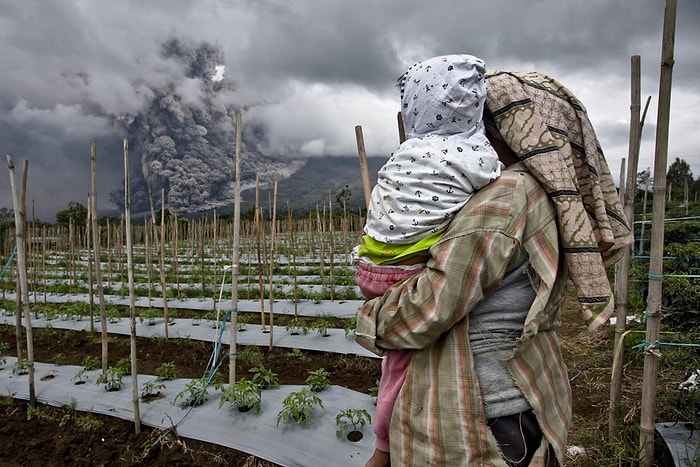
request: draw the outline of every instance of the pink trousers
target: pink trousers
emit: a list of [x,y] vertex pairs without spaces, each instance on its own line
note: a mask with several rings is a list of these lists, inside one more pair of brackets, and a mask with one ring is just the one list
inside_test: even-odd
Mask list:
[[[404,382],[412,356],[412,350],[394,350],[385,355],[381,364],[382,372],[379,387],[374,422],[374,431],[376,435],[376,449],[385,452],[389,452],[390,441],[389,440],[390,422],[397,396]],[[389,287],[419,272],[422,268],[378,267],[365,263],[360,263],[355,275],[356,282],[364,296],[368,299],[383,295]]]

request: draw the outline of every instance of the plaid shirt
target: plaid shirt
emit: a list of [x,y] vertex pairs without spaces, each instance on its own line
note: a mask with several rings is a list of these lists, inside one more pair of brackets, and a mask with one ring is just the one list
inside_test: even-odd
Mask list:
[[[571,420],[571,391],[556,332],[565,298],[567,275],[560,256],[555,211],[540,185],[519,162],[504,171],[501,178],[481,189],[455,217],[444,237],[431,248],[427,269],[392,288],[383,296],[367,302],[358,310],[356,340],[363,346],[381,355],[388,349],[415,349],[406,380],[397,399],[391,422],[391,464],[405,466],[505,466],[495,439],[487,426],[470,350],[467,315],[486,296],[498,287],[511,258],[522,247],[528,255],[537,295],[529,311],[513,357],[507,364],[510,373],[534,410],[544,434],[542,444],[531,463],[536,466],[563,464],[566,447],[566,438]],[[551,447],[555,456],[547,455]]]

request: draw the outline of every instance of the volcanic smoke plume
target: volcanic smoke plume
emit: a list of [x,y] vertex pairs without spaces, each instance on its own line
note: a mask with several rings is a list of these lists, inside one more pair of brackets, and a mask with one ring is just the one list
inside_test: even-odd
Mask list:
[[[174,214],[185,215],[223,206],[232,206],[234,197],[235,141],[235,114],[238,109],[231,103],[235,85],[225,78],[224,54],[219,48],[206,43],[194,44],[172,38],[162,46],[163,58],[176,61],[184,67],[185,79],[173,80],[160,89],[153,89],[153,97],[140,114],[122,120],[128,135],[131,173],[131,205],[134,212],[147,212],[149,208],[148,187],[149,182],[155,208],[161,205],[161,189],[165,190],[165,206]],[[273,161],[254,150],[265,140],[265,130],[259,127],[245,129],[242,136],[241,161],[241,180],[249,185],[258,174],[263,179],[285,178],[301,166],[302,160]],[[121,187],[110,194],[110,201],[123,206],[124,191]]]

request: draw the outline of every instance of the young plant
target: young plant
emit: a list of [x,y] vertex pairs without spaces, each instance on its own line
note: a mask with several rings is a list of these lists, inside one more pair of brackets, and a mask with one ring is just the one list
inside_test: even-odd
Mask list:
[[54,355],[53,359],[53,363],[57,366],[61,366],[65,364],[65,357],[62,353],[58,353]]
[[28,366],[28,360],[25,358],[18,358],[14,365],[13,366],[12,373],[15,375],[23,375],[28,374],[29,371]]
[[145,320],[149,326],[155,325],[158,318],[162,316],[162,312],[160,310],[153,308],[148,308],[140,313],[139,319],[142,324]]
[[290,320],[288,325],[284,328],[292,335],[298,335],[302,332],[304,335],[308,334],[309,327],[305,319],[299,317],[295,317]]
[[115,307],[111,307],[106,311],[106,315],[108,322],[113,324],[119,322],[121,318],[118,309]]
[[299,424],[305,425],[317,405],[323,408],[322,400],[316,395],[308,391],[307,388],[303,388],[299,391],[290,393],[282,402],[283,408],[278,414],[277,419],[277,427],[281,421],[286,422],[292,419]]
[[352,334],[354,335],[356,327],[356,316],[353,316],[353,317],[345,319],[344,326],[344,332],[346,337]]
[[371,417],[367,410],[363,409],[344,409],[338,413],[335,419],[337,427],[336,436],[340,438],[345,434],[347,434],[347,438],[352,441],[359,441],[362,437],[361,430],[367,425],[371,423]]
[[329,380],[330,373],[323,368],[320,368],[316,370],[312,370],[308,371],[308,376],[305,381],[305,384],[309,385],[311,391],[315,392],[319,392],[327,388],[330,384],[330,378]]
[[251,324],[253,321],[253,315],[249,313],[238,313],[237,318],[237,329],[240,333],[246,330],[248,324]]
[[[221,390],[222,384],[219,378],[214,377],[210,379],[208,375],[206,375],[198,379],[193,379],[185,385],[185,389],[176,395],[175,402],[179,399],[183,399],[183,404],[187,406],[198,406],[203,404],[207,400],[206,396],[208,395],[208,388],[211,384],[216,390]],[[189,397],[185,398],[186,393],[189,393]]]
[[317,331],[321,336],[325,337],[329,336],[328,330],[332,325],[330,321],[324,316],[320,316],[313,322],[313,329]]
[[256,384],[261,390],[274,388],[279,386],[278,375],[270,370],[264,367],[261,363],[258,367],[249,368],[249,372],[253,373],[252,382]]
[[140,395],[141,399],[153,399],[158,397],[161,389],[165,389],[165,384],[160,382],[156,379],[157,380],[146,381],[142,386]]
[[165,381],[172,380],[176,378],[176,370],[174,362],[166,362],[168,363],[163,363],[155,370],[155,374],[157,377],[157,381]]
[[74,376],[72,379],[73,380],[75,385],[85,384],[89,377],[85,368],[81,368]]
[[118,360],[117,364],[115,365],[115,369],[116,369],[121,372],[122,376],[126,376],[131,375],[131,361],[129,357],[125,357]]
[[219,407],[226,403],[242,412],[246,412],[255,408],[256,414],[260,412],[261,398],[261,389],[253,380],[241,379],[234,384],[226,387],[222,392]]
[[97,357],[91,356],[86,356],[83,361],[82,364],[83,369],[87,371],[99,369],[101,367],[101,363],[100,361]]
[[377,398],[378,396],[380,380],[379,382],[378,378],[375,382],[375,386],[368,388],[368,394],[373,397]]
[[123,386],[122,377],[122,373],[120,369],[115,367],[109,367],[106,371],[99,376],[95,384],[104,384],[107,391],[116,391],[120,390]]
[[7,362],[7,358],[6,354],[8,351],[8,344],[5,342],[0,342],[0,369],[2,369]]
[[237,352],[238,360],[249,363],[252,366],[257,366],[261,365],[263,360],[263,356],[260,348],[256,345],[245,346],[241,351]]
[[303,351],[302,351],[298,348],[293,348],[293,349],[285,354],[285,356],[292,358],[296,358],[300,360],[300,361],[304,361],[307,358]]

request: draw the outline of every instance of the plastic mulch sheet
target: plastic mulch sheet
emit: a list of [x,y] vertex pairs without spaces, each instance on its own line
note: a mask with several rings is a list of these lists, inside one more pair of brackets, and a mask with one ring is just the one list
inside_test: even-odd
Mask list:
[[[230,447],[285,466],[335,465],[340,466],[362,466],[374,450],[375,437],[371,425],[364,426],[362,439],[358,442],[350,442],[345,436],[337,437],[336,415],[344,409],[363,409],[374,415],[374,397],[333,385],[317,394],[324,407],[317,406],[305,426],[292,421],[277,423],[278,414],[282,408],[282,401],[290,392],[300,390],[303,386],[288,386],[262,391],[261,411],[240,412],[225,405],[219,409],[220,392],[209,388],[205,403],[196,407],[183,407],[182,398],[176,398],[190,380],[178,379],[164,382],[167,388],[161,390],[165,397],[139,405],[142,424],[163,429],[176,425],[177,435]],[[133,421],[132,385],[130,376],[124,377],[124,387],[118,391],[108,391],[96,382],[101,370],[87,371],[85,384],[75,385],[74,377],[82,368],[78,366],[60,366],[36,362],[35,367],[35,384],[37,401],[56,406],[73,403],[76,410],[102,414]],[[16,398],[29,400],[28,375],[13,375],[12,368],[16,361],[15,357],[8,357],[8,361],[0,372],[0,394],[11,394]],[[155,376],[138,375],[139,388],[147,381],[155,380]]]

